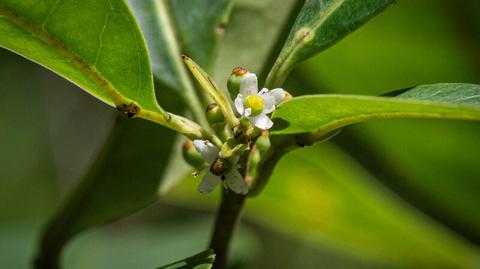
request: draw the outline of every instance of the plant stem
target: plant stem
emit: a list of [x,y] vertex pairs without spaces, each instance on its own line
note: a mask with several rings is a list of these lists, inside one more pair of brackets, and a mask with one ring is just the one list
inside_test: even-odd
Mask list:
[[216,256],[212,269],[222,269],[226,268],[229,246],[237,223],[238,223],[245,200],[247,196],[237,194],[231,191],[225,190],[223,192],[221,204],[218,212],[212,237],[211,238],[210,247],[216,255]]

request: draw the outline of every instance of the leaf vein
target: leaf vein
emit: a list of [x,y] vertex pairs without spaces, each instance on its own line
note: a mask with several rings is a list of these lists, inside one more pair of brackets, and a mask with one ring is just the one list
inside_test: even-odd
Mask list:
[[43,21],[41,25],[41,27],[44,31],[45,30],[45,26],[48,21],[54,12],[56,10],[57,6],[61,0],[56,0],[56,2],[54,4],[50,9],[47,15]]
[[107,13],[105,17],[104,23],[102,27],[101,31],[99,35],[99,41],[98,39],[99,45],[96,54],[96,56],[93,65],[96,65],[100,56],[102,48],[103,48],[103,36],[109,20],[111,13]]

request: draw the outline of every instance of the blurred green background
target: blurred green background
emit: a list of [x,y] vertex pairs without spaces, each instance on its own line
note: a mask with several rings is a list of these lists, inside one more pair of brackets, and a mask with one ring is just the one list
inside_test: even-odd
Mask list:
[[[331,141],[293,152],[282,160],[263,194],[247,202],[244,220],[235,239],[230,268],[480,268],[480,154],[480,123],[424,120],[392,120],[367,123],[346,128]],[[43,226],[65,196],[91,165],[113,122],[116,112],[52,73],[3,49],[0,53],[0,211],[0,268],[28,268]],[[421,84],[440,82],[480,82],[480,3],[476,0],[400,0],[364,26],[328,50],[298,67],[288,81],[286,88],[295,95],[314,93],[342,93],[376,95]],[[218,195],[202,196],[195,191],[198,181],[189,177],[157,203],[121,221],[84,232],[68,244],[63,261],[65,268],[151,268],[177,260],[203,250],[207,245]],[[236,57],[228,56],[229,27],[233,29],[240,23],[235,14],[248,14],[250,2],[236,5],[217,63],[228,73]],[[275,11],[274,7],[265,14],[264,37],[269,35],[268,22],[274,23]]]

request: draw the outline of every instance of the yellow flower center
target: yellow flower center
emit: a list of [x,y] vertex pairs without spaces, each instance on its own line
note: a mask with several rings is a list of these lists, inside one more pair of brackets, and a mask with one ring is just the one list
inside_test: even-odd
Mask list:
[[252,116],[255,116],[259,114],[263,111],[264,107],[264,100],[260,97],[257,95],[253,94],[246,97],[244,104],[244,105],[252,110]]

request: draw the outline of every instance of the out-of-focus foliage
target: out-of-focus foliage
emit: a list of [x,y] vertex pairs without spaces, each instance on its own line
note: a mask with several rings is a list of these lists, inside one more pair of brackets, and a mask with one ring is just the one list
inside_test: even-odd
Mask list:
[[[281,163],[263,194],[247,203],[245,226],[251,229],[235,238],[244,245],[233,250],[233,265],[246,268],[318,268],[319,264],[327,268],[434,268],[443,267],[476,268],[479,258],[480,218],[478,214],[479,164],[478,156],[480,127],[478,123],[423,120],[397,120],[390,122],[374,122],[346,128],[332,141],[341,145],[342,151],[329,143],[289,154]],[[0,166],[0,268],[28,268],[42,226],[65,194],[89,166],[112,121],[111,114],[99,103],[48,72],[2,50],[0,57],[1,94],[0,147],[4,152]],[[478,37],[480,32],[466,33],[468,27],[458,27],[462,19],[476,21],[478,12],[474,12],[477,1],[459,1],[455,6],[470,6],[460,17],[449,1],[425,0],[402,0],[335,46],[302,65],[291,77],[287,89],[295,95],[303,91],[376,95],[391,90],[438,82],[480,82],[477,62],[469,50],[471,38]],[[67,249],[65,260],[66,268],[150,268],[184,258],[205,248],[213,216],[209,211],[217,197],[213,196],[206,198],[194,192],[197,180],[188,177],[187,182],[159,204],[130,219],[85,233],[72,242]],[[271,25],[276,17],[286,16],[288,3],[268,6],[267,1],[237,1],[231,21],[232,29],[225,28],[225,41],[237,39],[245,48],[233,56],[226,45],[221,45],[217,76],[224,79],[233,66],[244,64],[245,55],[264,55],[253,65],[246,66],[257,73],[268,56],[267,40],[281,31]],[[234,25],[244,33],[241,38],[231,35]],[[244,16],[244,29],[239,28],[240,15]],[[352,160],[344,151],[357,158]],[[248,34],[257,29],[258,35]]]
[[[322,143],[310,148],[299,150],[286,156],[279,164],[264,192],[248,204],[246,216],[259,225],[283,232],[298,239],[314,242],[333,251],[339,251],[349,259],[353,259],[351,266],[355,267],[355,259],[361,257],[369,261],[373,266],[393,268],[435,268],[444,266],[455,268],[473,268],[479,256],[479,249],[469,242],[434,222],[403,201],[377,182],[372,176],[341,150],[329,143]],[[194,179],[166,198],[173,203],[181,203],[186,206],[194,205],[201,208],[214,205],[215,199],[207,201],[202,197],[194,197]]]

